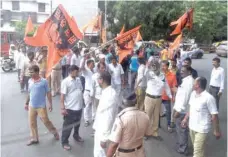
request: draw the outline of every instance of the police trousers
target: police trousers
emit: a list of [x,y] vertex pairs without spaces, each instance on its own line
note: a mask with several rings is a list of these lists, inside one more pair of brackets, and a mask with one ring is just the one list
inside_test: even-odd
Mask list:
[[155,99],[148,96],[146,96],[145,99],[144,103],[145,111],[149,117],[150,121],[150,126],[152,131],[150,135],[154,136],[158,136],[158,126],[160,114],[161,104],[162,101],[161,98],[155,98]]
[[146,88],[141,87],[137,87],[136,91],[137,101],[136,107],[140,110],[143,111],[144,109],[144,102],[146,91],[145,93],[146,89]]
[[61,79],[61,70],[52,70],[51,75],[51,85],[52,95],[57,95],[55,94],[60,93]]
[[133,152],[127,153],[120,152],[117,150],[115,154],[116,154],[116,157],[145,157],[145,152],[144,147],[141,147],[140,149]]

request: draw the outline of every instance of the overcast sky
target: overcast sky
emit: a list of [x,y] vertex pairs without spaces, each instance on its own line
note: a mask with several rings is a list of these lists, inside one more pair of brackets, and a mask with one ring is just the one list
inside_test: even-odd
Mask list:
[[82,27],[89,22],[92,18],[96,16],[98,12],[98,0],[52,0],[52,6],[53,10],[60,4],[62,4],[69,14],[74,17],[80,29]]

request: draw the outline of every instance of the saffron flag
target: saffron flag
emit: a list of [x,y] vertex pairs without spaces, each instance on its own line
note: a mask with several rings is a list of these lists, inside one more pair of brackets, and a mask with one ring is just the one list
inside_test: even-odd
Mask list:
[[116,37],[115,39],[117,42],[118,49],[119,63],[121,63],[124,58],[131,53],[134,47],[134,45],[136,41],[139,30],[141,27],[141,25],[137,27],[124,33],[123,34]]
[[103,28],[102,31],[102,43],[106,43],[107,41],[106,32],[106,28]]
[[52,71],[52,67],[56,65],[64,55],[66,55],[73,46],[75,46],[79,39],[82,39],[82,34],[78,28],[78,27],[75,21],[71,18],[70,17],[61,4],[60,4],[53,13],[50,17],[51,18],[47,19],[45,23],[39,26],[36,32],[33,37],[26,37],[25,40],[26,44],[33,46],[47,46],[48,48],[47,62],[46,77],[48,77]]
[[138,31],[135,41],[136,42],[143,40],[141,35],[140,31]]
[[125,25],[124,24],[119,34],[120,35],[122,35],[124,33],[125,29]]
[[193,21],[193,8],[189,10],[184,14],[176,21],[171,22],[170,25],[171,26],[177,25],[176,26],[174,30],[170,35],[173,35],[180,34],[185,27],[186,27],[190,30],[192,29]]
[[169,53],[168,58],[171,59],[174,57],[174,52],[178,47],[179,49],[179,46],[182,40],[182,32],[181,34],[177,36],[173,43],[169,46]]
[[25,35],[24,36],[26,37],[28,33],[32,32],[34,29],[32,21],[30,16],[29,15],[27,22],[25,30]]
[[98,15],[94,18],[87,24],[82,28],[83,33],[85,33],[88,28],[91,28],[92,30],[92,32],[100,31],[102,23],[101,14]]

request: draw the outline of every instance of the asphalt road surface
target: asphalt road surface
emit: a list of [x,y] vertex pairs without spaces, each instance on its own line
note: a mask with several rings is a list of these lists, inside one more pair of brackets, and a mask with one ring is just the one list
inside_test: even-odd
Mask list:
[[[71,157],[93,157],[93,137],[91,137],[92,130],[91,127],[85,128],[81,122],[80,135],[84,138],[85,142],[83,144],[79,144],[72,140],[72,135],[70,138],[70,143],[72,147],[72,150],[67,152],[63,150],[59,141],[55,141],[52,135],[47,130],[38,117],[38,123],[40,139],[40,144],[35,146],[26,147],[27,140],[29,139],[28,114],[23,108],[26,96],[26,93],[21,94],[19,88],[19,84],[17,81],[16,72],[7,73],[1,72],[1,156],[4,157]],[[223,157],[227,156],[227,89],[226,87],[220,102],[220,111],[219,115],[220,119],[220,125],[222,133],[222,137],[220,140],[216,140],[212,133],[209,133],[209,138],[207,142],[206,155],[208,157]],[[175,133],[168,133],[165,125],[166,123],[164,117],[161,123],[162,123],[162,127],[160,130],[160,134],[164,140],[160,142],[152,139],[145,142],[145,150],[148,157],[182,157],[174,151],[176,141],[175,137]],[[198,72],[199,76],[205,76],[209,81],[212,68],[212,59],[216,54],[208,54],[203,56],[203,59],[193,60],[193,66]],[[61,130],[62,124],[62,117],[60,113],[60,97],[58,96],[53,98],[53,106],[54,110],[49,115],[49,117],[57,129]],[[222,63],[221,64],[227,72],[227,63],[226,58],[221,58]],[[224,86],[227,87],[227,80]]]

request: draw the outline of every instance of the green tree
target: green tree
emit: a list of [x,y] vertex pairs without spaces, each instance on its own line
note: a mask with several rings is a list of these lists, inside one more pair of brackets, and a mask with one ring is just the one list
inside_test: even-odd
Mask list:
[[[142,25],[141,29],[141,33],[144,40],[152,40],[175,38],[168,36],[174,28],[169,26],[171,22],[176,20],[186,12],[186,10],[193,7],[194,9],[193,28],[190,32],[184,29],[184,36],[188,38],[195,38],[197,42],[202,43],[210,43],[215,40],[227,39],[227,20],[227,6],[225,2],[217,1],[196,1],[192,2],[188,1],[133,1],[107,1],[107,18],[109,25],[108,30],[112,32],[114,38],[118,32],[119,33],[123,25],[125,25],[126,30],[132,29],[138,25]],[[101,4],[105,1],[100,1],[101,10],[104,12],[104,5]]]
[[[15,29],[20,40],[23,40],[25,32],[25,28],[26,28],[27,21],[18,21],[12,24],[12,26],[16,28]],[[34,24],[34,28],[33,32],[29,32],[28,35],[29,36],[33,36],[33,33],[34,35],[36,28],[37,30],[37,26],[35,25]]]

